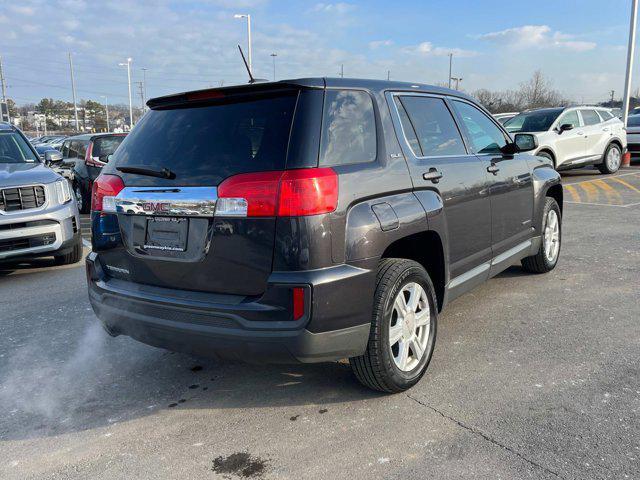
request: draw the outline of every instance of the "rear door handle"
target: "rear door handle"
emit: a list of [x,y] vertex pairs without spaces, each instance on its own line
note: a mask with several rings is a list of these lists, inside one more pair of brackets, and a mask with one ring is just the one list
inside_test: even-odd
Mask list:
[[491,173],[495,175],[500,171],[499,167],[494,164],[491,164],[491,165],[487,167],[487,172]]
[[432,181],[434,183],[438,183],[439,181],[443,176],[442,172],[439,171],[435,168],[430,168],[429,171],[423,174],[423,179]]
[[583,135],[583,132],[580,131],[576,133],[579,135]]
[[606,128],[601,129],[606,132],[609,131],[609,128],[605,127]]

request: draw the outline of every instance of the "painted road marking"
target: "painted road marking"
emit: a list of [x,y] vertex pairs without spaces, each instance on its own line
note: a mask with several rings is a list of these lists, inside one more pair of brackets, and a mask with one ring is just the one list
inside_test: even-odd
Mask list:
[[[606,206],[625,207],[634,206],[639,204],[638,199],[640,192],[640,172],[636,171],[615,176],[604,177],[566,184],[562,185],[567,193],[567,199],[564,203],[575,204],[585,204],[599,206]],[[622,179],[618,177],[626,177],[626,179]]]

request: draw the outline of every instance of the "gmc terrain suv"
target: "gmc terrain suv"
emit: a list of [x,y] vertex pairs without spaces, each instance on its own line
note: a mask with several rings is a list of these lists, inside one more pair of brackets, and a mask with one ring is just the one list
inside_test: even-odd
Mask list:
[[150,110],[119,147],[94,184],[92,196],[92,252],[86,261],[91,306],[111,335],[125,334],[145,343],[174,350],[260,362],[323,362],[349,357],[355,376],[368,387],[394,393],[413,386],[425,372],[434,348],[438,313],[448,302],[520,260],[527,272],[549,272],[558,262],[561,237],[562,187],[550,160],[519,152],[536,149],[535,136],[524,134],[513,139],[479,104],[460,92],[431,86],[381,81],[312,78],[190,92],[149,100]]
[[12,125],[0,121],[0,261],[16,261],[45,256],[53,256],[57,264],[76,263],[81,259],[82,253],[78,211],[67,181],[43,163],[53,165],[63,160],[59,151],[45,151],[41,160],[37,152],[22,133]]
[[552,160],[556,169],[561,170],[594,165],[604,174],[613,174],[621,167],[622,155],[626,153],[627,139],[623,122],[612,114],[610,109],[594,107],[572,107],[568,108],[547,108],[520,113],[504,123],[506,130],[511,133],[525,132],[535,134],[538,144],[535,154]]

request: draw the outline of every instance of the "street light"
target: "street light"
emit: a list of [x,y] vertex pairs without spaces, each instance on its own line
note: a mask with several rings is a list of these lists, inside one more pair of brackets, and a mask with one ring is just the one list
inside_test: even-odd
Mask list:
[[109,112],[108,103],[108,98],[105,96],[101,96],[101,98],[104,98],[105,109],[106,113],[106,120],[107,132],[110,132]]
[[251,29],[251,14],[234,14],[234,18],[240,19],[247,18],[247,25],[248,47],[248,62],[249,70],[253,75],[252,64],[252,52]]
[[273,79],[275,82],[276,78],[276,60],[277,54],[275,53],[273,53],[269,55],[272,57],[273,61]]
[[130,117],[130,132],[133,127],[133,120],[132,101],[131,78],[131,67],[132,57],[128,57],[126,63],[119,63],[119,66],[127,66],[128,84],[129,105]]
[[459,83],[462,82],[463,78],[461,77],[451,77],[450,76],[451,80],[455,81],[455,90],[459,90]]

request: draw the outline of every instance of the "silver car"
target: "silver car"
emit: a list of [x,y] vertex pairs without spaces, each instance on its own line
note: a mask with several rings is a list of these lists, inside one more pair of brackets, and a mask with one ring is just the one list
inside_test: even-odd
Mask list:
[[79,213],[68,182],[48,167],[62,160],[62,155],[57,152],[47,151],[43,162],[21,131],[9,124],[0,121],[0,261],[13,261],[45,256],[53,256],[57,264],[68,264],[78,262],[82,256],[82,248]]

